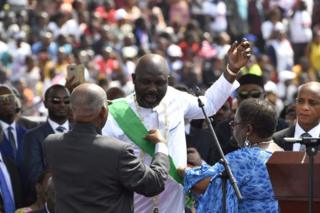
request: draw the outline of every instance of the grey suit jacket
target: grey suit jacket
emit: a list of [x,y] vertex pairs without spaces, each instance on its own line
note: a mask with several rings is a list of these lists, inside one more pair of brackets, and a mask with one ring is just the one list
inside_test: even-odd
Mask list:
[[153,196],[163,191],[168,174],[169,166],[168,156],[161,153],[156,154],[150,166],[144,165],[134,154],[133,150],[130,145],[112,138],[99,135],[93,125],[89,124],[75,124],[73,130],[67,133],[50,135],[45,139],[44,150],[49,167],[52,171],[56,194],[56,213],[66,212],[71,213],[75,212],[106,213],[122,213],[133,212],[133,191],[147,196]]

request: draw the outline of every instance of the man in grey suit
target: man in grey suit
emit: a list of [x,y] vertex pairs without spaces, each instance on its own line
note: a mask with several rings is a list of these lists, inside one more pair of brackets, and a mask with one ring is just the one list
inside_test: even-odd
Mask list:
[[49,168],[51,169],[56,192],[56,212],[68,212],[113,213],[133,212],[133,191],[148,196],[153,196],[158,194],[164,190],[164,183],[168,176],[169,165],[168,150],[165,142],[158,130],[151,130],[145,138],[155,144],[155,154],[151,163],[150,167],[145,165],[134,155],[133,148],[129,145],[113,138],[100,135],[101,128],[103,127],[107,119],[108,112],[107,103],[107,99],[105,91],[97,85],[86,83],[75,88],[71,95],[71,105],[73,113],[74,125],[73,129],[69,133],[49,135],[45,140],[44,148]]

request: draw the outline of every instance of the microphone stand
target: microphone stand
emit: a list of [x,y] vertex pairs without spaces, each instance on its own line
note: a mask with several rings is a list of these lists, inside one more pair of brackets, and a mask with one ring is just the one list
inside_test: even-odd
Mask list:
[[318,146],[320,145],[320,138],[303,137],[302,139],[289,138],[285,138],[283,139],[287,142],[297,142],[306,146],[306,155],[307,153],[309,159],[308,162],[308,213],[313,213],[313,201],[314,191],[313,186],[314,180],[313,182],[314,176],[313,166],[314,168],[314,156],[317,154],[318,150]]
[[223,200],[223,211],[221,212],[226,212],[226,192],[227,186],[226,188],[227,179],[229,179],[232,185],[238,199],[238,200],[242,200],[243,198],[240,191],[236,181],[232,173],[229,165],[227,160],[226,159],[217,137],[211,123],[209,118],[206,113],[204,107],[204,105],[199,96],[199,88],[197,88],[196,97],[197,95],[199,107],[201,108],[203,113],[205,117],[206,122],[210,129],[210,131],[214,139],[215,144],[220,154],[221,158],[220,162],[222,163],[225,169],[225,171],[220,175],[222,179]]

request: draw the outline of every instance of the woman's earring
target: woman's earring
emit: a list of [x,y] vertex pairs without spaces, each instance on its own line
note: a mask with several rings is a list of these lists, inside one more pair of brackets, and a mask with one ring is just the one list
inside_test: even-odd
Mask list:
[[251,143],[248,139],[246,135],[246,138],[244,142],[245,147],[250,147],[251,145]]

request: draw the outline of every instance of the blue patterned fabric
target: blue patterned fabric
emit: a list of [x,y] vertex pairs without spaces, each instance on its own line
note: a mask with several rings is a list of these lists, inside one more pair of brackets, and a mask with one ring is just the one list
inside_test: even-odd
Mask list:
[[[278,202],[274,199],[274,195],[266,166],[267,160],[271,157],[271,153],[257,147],[255,148],[243,148],[228,154],[226,156],[233,174],[237,182],[244,200],[238,202],[232,186],[228,180],[227,189],[227,213],[278,213]],[[215,213],[222,212],[222,195],[221,178],[219,178],[219,174],[224,171],[223,165],[217,162],[213,167],[206,164],[199,167],[186,170],[184,182],[184,188],[187,193],[197,182],[207,177],[211,177],[211,181],[206,191],[201,195],[197,197],[197,213]]]

